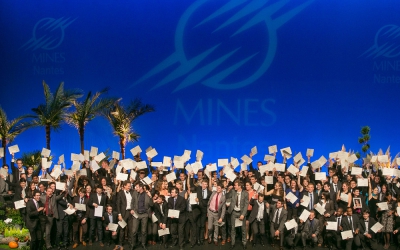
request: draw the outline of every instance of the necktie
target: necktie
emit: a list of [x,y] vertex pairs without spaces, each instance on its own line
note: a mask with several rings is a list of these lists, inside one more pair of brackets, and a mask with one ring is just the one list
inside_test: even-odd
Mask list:
[[238,207],[239,193],[237,193],[236,206]]
[[338,185],[334,184],[334,191],[337,192],[337,186]]
[[314,220],[312,220],[310,221],[311,225],[311,231],[313,228]]
[[176,202],[176,198],[174,198],[174,210],[175,208]]
[[163,209],[162,205],[164,204],[160,204],[160,210],[162,215],[164,216]]
[[83,204],[83,196],[80,201],[80,204]]
[[127,192],[126,190],[126,194],[129,194],[128,190]]
[[353,230],[354,232],[353,228],[352,219],[353,218],[349,217],[349,221],[352,232]]
[[341,219],[342,218],[338,217],[338,226],[337,230],[339,231],[340,223],[341,223]]
[[312,193],[309,193],[310,201],[310,208],[308,209],[312,210],[313,208],[313,198]]
[[275,223],[278,224],[279,224],[279,209],[277,209],[275,219]]
[[216,196],[215,207],[215,211],[218,211],[218,195],[219,195],[217,192]]
[[37,201],[34,200],[35,205],[38,210],[38,206]]

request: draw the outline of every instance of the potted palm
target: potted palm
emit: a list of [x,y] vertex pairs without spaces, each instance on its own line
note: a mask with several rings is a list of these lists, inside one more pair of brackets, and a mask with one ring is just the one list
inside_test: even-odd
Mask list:
[[16,238],[18,238],[18,247],[21,248],[25,246],[27,246],[27,245],[29,238],[29,231],[26,229],[24,228],[18,232],[17,231]]

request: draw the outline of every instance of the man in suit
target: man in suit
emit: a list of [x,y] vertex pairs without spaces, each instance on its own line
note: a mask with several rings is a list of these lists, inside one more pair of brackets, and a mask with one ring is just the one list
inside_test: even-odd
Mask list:
[[[320,228],[319,221],[315,219],[315,211],[311,209],[310,214],[308,220],[304,223],[304,228],[301,234],[302,236],[303,249],[307,248],[306,247],[306,243],[307,239],[312,241],[311,246],[314,248],[318,241],[318,234],[319,236],[321,230]],[[302,222],[301,219],[300,222]]]
[[231,202],[228,208],[228,211],[231,215],[231,249],[233,249],[235,245],[236,231],[235,222],[238,218],[242,223],[241,228],[242,226],[242,239],[243,249],[246,249],[247,238],[246,237],[246,223],[245,217],[247,213],[247,209],[249,202],[248,196],[248,192],[242,189],[243,183],[238,180],[234,182],[234,190],[231,197]]
[[56,196],[53,191],[54,190],[50,187],[49,186],[46,190],[46,197],[44,205],[44,209],[43,211],[45,216],[46,222],[45,231],[46,238],[45,243],[46,241],[46,248],[48,249],[52,248],[51,243],[51,238],[53,225],[55,222],[59,217],[57,203],[58,200],[62,199],[63,195],[63,194]]
[[[226,210],[226,204],[225,195],[223,195],[222,190],[223,187],[221,183],[217,183],[217,190],[212,193],[208,202],[208,243],[211,244],[213,236],[212,237],[213,230],[214,232],[214,243],[217,247],[218,245],[218,240],[219,226],[213,224],[217,223],[221,224],[223,222]],[[223,231],[222,234],[222,238],[225,242],[226,238],[226,235]]]
[[[3,194],[8,194],[10,190],[11,192],[11,187],[6,181],[13,183],[13,175],[7,174],[7,176],[0,175],[0,193]],[[1,168],[4,169],[8,174],[8,168],[9,168],[7,164],[6,164]]]
[[202,245],[204,240],[205,227],[205,223],[207,218],[207,214],[208,202],[212,193],[211,189],[208,186],[208,180],[206,179],[202,179],[201,184],[201,186],[197,187],[197,201],[199,204],[200,211],[201,213],[198,222],[200,223],[198,224],[199,232],[198,230],[199,236],[198,238],[200,242],[200,245]]
[[17,167],[15,167],[14,161],[15,163],[14,154],[12,154],[11,166],[13,178],[13,182],[16,183],[18,183],[20,179],[22,173],[26,173],[26,170],[21,159],[16,159]]
[[[100,246],[104,246],[103,242],[102,217],[103,214],[105,210],[106,200],[106,196],[103,192],[103,189],[99,184],[96,188],[96,193],[91,193],[87,205],[87,215],[86,215],[90,220],[89,246],[90,244],[91,246],[94,239],[95,233],[95,229],[97,226],[98,239],[100,243]],[[100,215],[101,216],[95,216],[95,209],[99,207],[100,206],[102,206],[103,210]]]
[[343,231],[342,222],[345,217],[344,215],[343,217],[343,210],[342,208],[338,208],[334,215],[329,216],[326,223],[325,221],[325,227],[327,224],[327,222],[335,222],[337,223],[337,229],[336,231],[332,230],[327,230],[326,233],[326,243],[328,246],[329,250],[332,250],[334,245],[337,249],[341,249],[341,241],[342,243],[341,232]]
[[342,221],[342,225],[343,231],[346,231],[351,230],[353,234],[353,238],[344,239],[342,239],[346,241],[346,250],[351,250],[352,248],[353,242],[358,247],[362,246],[361,245],[360,239],[358,233],[359,235],[359,230],[360,226],[359,222],[359,218],[358,216],[353,214],[353,211],[351,207],[346,208],[347,216],[344,217]]
[[131,205],[132,205],[132,197],[138,193],[134,190],[131,190],[131,184],[128,180],[123,183],[123,188],[118,192],[117,197],[116,211],[118,214],[118,220],[120,221],[124,220],[127,224],[126,228],[121,228],[119,234],[119,243],[122,247],[124,245],[125,235],[125,230],[128,230],[128,232],[132,232],[132,221],[134,217],[132,216],[131,211],[133,209]]
[[173,210],[178,210],[179,212],[179,218],[171,217],[169,218],[170,232],[172,236],[173,240],[173,243],[171,247],[176,246],[178,243],[178,237],[179,239],[179,244],[180,250],[184,249],[183,248],[184,242],[184,229],[186,217],[185,210],[186,212],[186,202],[184,198],[182,196],[178,195],[179,191],[176,187],[171,189],[171,196],[168,200],[168,209]]
[[375,237],[375,233],[370,229],[377,223],[374,219],[370,217],[370,211],[367,209],[363,211],[363,218],[360,223],[359,222],[360,228],[359,235],[363,250],[364,248],[365,250],[367,245],[372,250],[376,250],[377,248],[377,243]]
[[43,234],[42,229],[40,223],[39,216],[43,213],[44,207],[41,201],[40,200],[40,193],[39,191],[35,191],[33,197],[33,199],[29,200],[26,205],[27,213],[27,218],[26,225],[29,230],[31,238],[30,247],[31,250],[41,250],[42,248],[42,244]]
[[[168,208],[167,204],[163,195],[160,195],[157,200],[155,204],[153,205],[154,215],[156,216],[158,224],[158,229],[165,229],[167,224],[168,214]],[[163,237],[162,235],[163,243],[165,248],[168,248],[166,235],[164,235]],[[193,227],[196,227],[194,224]]]
[[[315,185],[313,183],[309,183],[307,187],[307,192],[302,195],[304,196],[308,196],[310,199],[309,205],[308,205],[307,209],[310,211],[314,209],[314,205],[315,205],[319,202],[319,198],[316,192],[315,191]],[[303,202],[303,200],[302,198],[300,202]]]
[[[284,249],[283,248],[284,234],[284,223],[286,222],[287,218],[287,212],[288,211],[283,208],[283,202],[282,200],[278,200],[274,206],[273,205],[271,210],[270,217],[270,226],[271,238],[273,239],[275,238],[280,240],[280,250]],[[273,242],[271,246],[274,246]]]
[[109,223],[118,224],[118,214],[116,211],[112,211],[112,207],[111,205],[107,205],[106,211],[103,216],[104,220],[103,222],[104,232],[105,236],[104,236],[107,246],[110,246],[113,242],[116,246],[115,249],[121,248],[118,244],[118,234],[120,230],[120,226],[119,225],[116,231],[110,231],[108,227]]
[[[59,249],[66,248],[67,242],[68,244],[69,228],[69,215],[65,212],[63,211],[67,209],[69,203],[67,199],[67,194],[68,194],[65,189],[64,191],[60,192],[62,196],[62,198],[58,200],[57,199],[58,218],[56,218],[57,231],[56,242],[56,243],[59,247]],[[60,242],[62,242],[62,245],[60,245]]]
[[141,228],[141,236],[140,234],[141,241],[141,245],[144,250],[148,250],[146,248],[147,228],[147,224],[149,217],[151,213],[151,208],[153,205],[153,200],[149,191],[145,191],[144,183],[140,182],[138,184],[138,192],[133,193],[132,197],[131,208],[132,208],[131,213],[134,217],[132,221],[132,232],[131,236],[132,240],[132,250],[136,245],[136,237],[138,233],[139,224]]
[[265,237],[265,221],[267,221],[268,217],[267,209],[265,204],[266,204],[264,200],[264,195],[260,193],[257,199],[253,199],[253,197],[250,201],[250,206],[251,204],[252,208],[250,215],[248,219],[250,225],[253,233],[253,247],[255,247],[257,242],[257,239],[259,239],[262,246],[265,246],[263,238]]
[[79,195],[74,197],[72,203],[75,207],[77,204],[81,204],[85,205],[85,210],[78,210],[76,207],[75,208],[76,212],[71,216],[72,220],[73,231],[74,243],[73,248],[77,247],[79,243],[79,229],[81,226],[82,230],[82,245],[86,247],[87,237],[87,225],[86,208],[88,200],[85,194],[86,192],[84,188],[79,188],[78,193]]

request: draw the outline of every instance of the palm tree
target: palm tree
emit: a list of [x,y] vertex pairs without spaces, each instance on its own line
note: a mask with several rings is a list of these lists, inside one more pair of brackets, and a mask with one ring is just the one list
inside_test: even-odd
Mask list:
[[154,107],[148,104],[144,104],[138,99],[133,100],[126,108],[122,106],[119,100],[108,110],[102,113],[105,117],[110,123],[114,131],[114,134],[119,137],[120,151],[123,159],[125,159],[125,148],[127,143],[131,141],[137,141],[140,135],[133,131],[132,125],[133,121],[142,115],[151,112],[155,111]]
[[41,126],[45,127],[46,139],[46,145],[47,149],[50,149],[50,136],[51,130],[57,131],[61,129],[61,125],[64,120],[67,109],[72,106],[73,102],[74,101],[82,96],[81,92],[78,90],[64,90],[64,84],[62,81],[53,95],[50,90],[49,86],[43,81],[44,94],[45,100],[45,104],[41,104],[36,108],[31,109],[36,115],[33,117],[35,118],[33,122],[35,126]]
[[84,154],[84,140],[85,126],[97,116],[101,114],[104,110],[109,108],[117,100],[114,98],[105,98],[101,99],[100,95],[105,93],[109,90],[106,88],[96,93],[92,96],[92,92],[89,92],[83,102],[79,102],[76,100],[73,101],[73,106],[75,107],[75,111],[67,114],[66,117],[66,122],[77,129],[79,134],[80,139],[81,153]]
[[[10,121],[7,118],[7,116],[4,110],[0,107],[0,136],[2,144],[2,147],[5,151],[7,144],[12,142],[17,136],[32,126],[31,123],[27,122],[23,122],[23,120],[31,116],[27,115],[20,116]],[[3,164],[6,164],[6,155],[4,151]]]

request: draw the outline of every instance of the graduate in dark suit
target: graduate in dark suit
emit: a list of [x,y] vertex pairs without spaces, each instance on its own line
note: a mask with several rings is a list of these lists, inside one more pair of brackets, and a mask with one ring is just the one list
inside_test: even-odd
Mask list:
[[346,243],[346,250],[351,250],[352,248],[353,243],[358,247],[362,246],[361,245],[359,236],[358,236],[360,228],[359,219],[358,215],[354,215],[353,213],[353,209],[349,206],[346,211],[348,216],[344,216],[341,224],[344,232],[345,231],[351,230],[353,233],[353,238],[345,239]]
[[170,231],[171,234],[173,239],[173,243],[171,247],[177,245],[178,243],[178,237],[179,239],[179,244],[180,250],[184,249],[183,248],[184,242],[184,228],[186,217],[185,210],[186,212],[186,203],[185,199],[181,196],[178,195],[179,191],[177,188],[172,188],[171,192],[171,196],[168,200],[168,209],[179,210],[179,218],[170,217],[169,219]]
[[[75,207],[76,211],[71,217],[72,225],[73,229],[74,243],[73,248],[77,247],[79,243],[79,229],[82,228],[82,245],[86,247],[87,237],[87,231],[88,219],[86,216],[86,211],[80,210],[79,210]],[[83,188],[79,188],[78,192],[78,196],[75,196],[72,201],[72,205],[76,207],[76,204],[82,204],[84,205],[86,210],[88,200],[85,194],[86,194],[86,190]]]
[[96,227],[97,227],[98,239],[100,243],[100,246],[104,246],[103,241],[103,236],[102,217],[95,216],[95,210],[98,206],[102,206],[103,208],[101,215],[103,214],[105,209],[106,203],[106,196],[103,192],[103,189],[99,184],[96,188],[96,193],[94,193],[90,194],[89,200],[87,204],[87,215],[89,219],[90,217],[90,222],[89,245],[92,245],[93,239],[94,241],[95,232],[94,232]]
[[[165,200],[165,196],[161,195],[159,195],[156,201],[153,206],[153,208],[154,214],[157,219],[158,226],[158,230],[161,229],[165,229],[167,225],[168,213],[168,206]],[[161,237],[165,248],[168,248],[167,241],[167,236],[165,235]]]
[[264,195],[260,193],[257,199],[251,199],[250,201],[250,205],[252,205],[252,209],[249,217],[248,220],[251,226],[252,231],[253,235],[253,247],[255,247],[258,239],[260,240],[260,245],[265,246],[264,242],[265,234],[265,222],[268,221],[268,216],[266,204],[264,200]]
[[130,181],[125,181],[124,180],[122,189],[118,192],[117,197],[116,211],[118,214],[118,219],[120,220],[124,220],[127,224],[126,228],[121,228],[119,234],[119,243],[122,247],[124,245],[125,237],[125,230],[128,230],[128,232],[132,232],[132,223],[133,217],[131,213],[132,208],[131,203],[132,205],[132,196],[137,193],[136,191],[131,189],[131,185]]
[[26,205],[27,212],[27,216],[26,225],[29,230],[31,238],[30,249],[33,250],[40,250],[42,249],[42,245],[43,233],[39,218],[41,214],[43,214],[44,205],[43,204],[40,200],[40,193],[39,191],[35,191],[32,199],[29,200]]
[[200,240],[200,244],[203,244],[204,239],[205,227],[205,223],[207,219],[207,214],[208,202],[212,193],[211,189],[208,184],[208,179],[203,179],[201,182],[201,186],[197,187],[197,197],[201,214],[200,215],[198,222],[198,226],[199,230],[198,232],[199,236],[198,239]]
[[367,249],[365,248],[368,247],[372,250],[376,250],[377,248],[377,242],[375,238],[375,233],[370,229],[377,223],[374,219],[370,217],[370,213],[368,209],[367,209],[363,211],[363,217],[359,224],[360,228],[359,235],[361,243],[363,249]]
[[109,223],[118,224],[118,214],[117,212],[112,210],[112,206],[108,203],[106,210],[106,211],[103,215],[104,221],[103,219],[104,237],[107,246],[114,244],[118,247],[118,234],[120,230],[121,227],[119,225],[116,231],[110,231],[108,227]]
[[[275,205],[272,206],[270,216],[270,231],[272,239],[279,239],[280,246],[280,250],[284,249],[283,248],[284,234],[284,223],[286,222],[287,218],[287,211],[283,206],[283,200],[278,200]],[[271,246],[274,246],[273,242]]]

